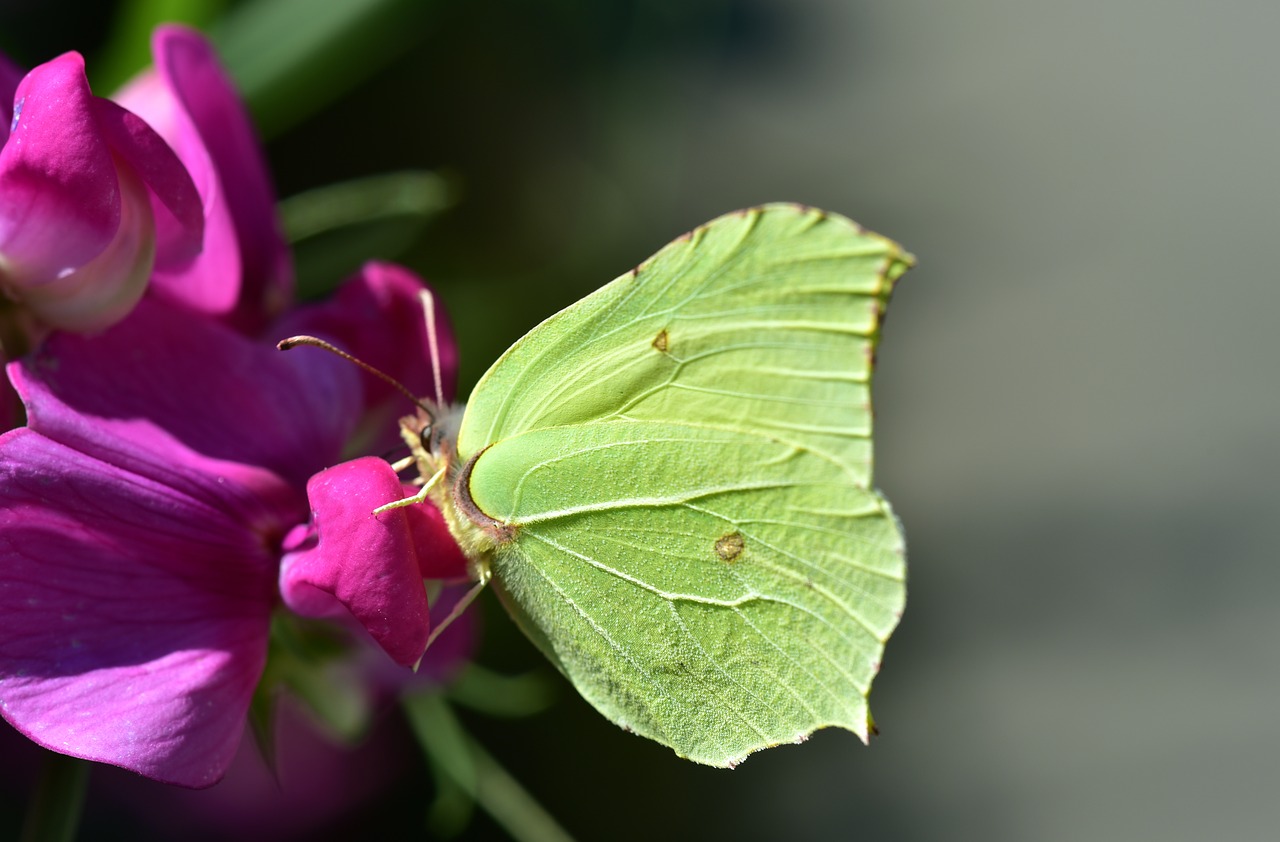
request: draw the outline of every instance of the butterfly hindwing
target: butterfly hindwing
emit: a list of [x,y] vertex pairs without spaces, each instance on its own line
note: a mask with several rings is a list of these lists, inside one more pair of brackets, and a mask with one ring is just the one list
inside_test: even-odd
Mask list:
[[517,617],[590,702],[613,720],[706,764],[729,765],[756,749],[796,740],[817,728],[835,724],[866,735],[865,695],[878,668],[882,645],[898,619],[903,597],[902,545],[892,517],[879,495],[848,482],[841,467],[820,455],[762,436],[698,426],[619,421],[529,432],[498,443],[480,458],[502,463],[503,481],[471,485],[481,508],[510,512],[520,534],[493,562],[494,581]]

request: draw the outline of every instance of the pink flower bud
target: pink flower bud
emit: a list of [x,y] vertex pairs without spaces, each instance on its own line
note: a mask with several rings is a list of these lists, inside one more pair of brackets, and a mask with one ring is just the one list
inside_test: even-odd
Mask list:
[[203,226],[199,197],[189,175],[167,144],[138,117],[90,93],[81,56],[72,51],[34,69],[17,85],[8,137],[0,151],[0,291],[22,309],[35,325],[81,332],[99,331],[124,318],[141,296],[159,253],[171,264],[188,263],[200,250]]

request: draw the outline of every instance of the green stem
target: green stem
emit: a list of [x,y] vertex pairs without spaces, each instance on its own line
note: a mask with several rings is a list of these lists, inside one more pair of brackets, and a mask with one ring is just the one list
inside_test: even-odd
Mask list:
[[436,694],[422,694],[405,700],[405,707],[419,743],[433,764],[481,807],[518,842],[572,842],[572,838],[540,804],[490,755],[467,733],[444,699]]
[[90,764],[82,760],[53,752],[46,752],[36,791],[29,806],[20,838],[21,842],[70,842],[75,838],[87,789]]

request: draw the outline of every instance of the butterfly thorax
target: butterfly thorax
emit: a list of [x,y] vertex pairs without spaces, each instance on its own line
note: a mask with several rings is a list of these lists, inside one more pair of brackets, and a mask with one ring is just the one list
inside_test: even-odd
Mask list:
[[419,476],[419,482],[426,487],[426,496],[441,512],[451,534],[474,568],[477,578],[488,579],[489,557],[494,549],[514,539],[514,527],[497,522],[479,510],[469,494],[470,470],[479,454],[463,463],[457,452],[456,439],[464,408],[460,403],[439,409],[429,404],[431,412],[421,409],[414,415],[403,417],[400,422],[401,435],[411,451]]

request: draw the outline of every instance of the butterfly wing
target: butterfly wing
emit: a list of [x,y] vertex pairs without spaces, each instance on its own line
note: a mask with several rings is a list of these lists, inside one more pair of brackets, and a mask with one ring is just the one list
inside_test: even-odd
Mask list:
[[482,512],[515,528],[515,539],[497,549],[491,562],[495,586],[522,627],[593,705],[618,724],[669,745],[681,755],[712,765],[732,765],[754,750],[802,738],[821,726],[841,726],[867,737],[866,695],[905,599],[903,541],[887,504],[871,487],[870,373],[883,305],[911,258],[896,245],[840,217],[793,206],[770,206],[720,218],[667,246],[645,264],[540,325],[499,360],[476,388],[458,436],[460,459],[476,458],[466,491]]

